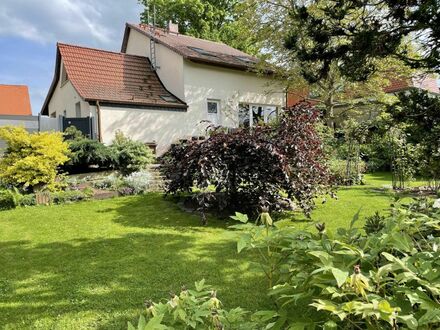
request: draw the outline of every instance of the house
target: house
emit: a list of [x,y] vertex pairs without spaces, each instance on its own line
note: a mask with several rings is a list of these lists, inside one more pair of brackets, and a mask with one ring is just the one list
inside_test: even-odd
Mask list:
[[75,125],[75,120],[88,120],[95,137],[105,143],[111,143],[117,129],[136,140],[156,145],[158,154],[165,152],[171,144],[180,140],[205,135],[208,125],[219,125],[228,127],[249,126],[258,121],[271,121],[285,104],[286,94],[281,84],[273,79],[270,73],[261,74],[256,71],[257,59],[222,43],[204,40],[179,34],[176,26],[171,23],[168,29],[161,29],[147,25],[127,23],[120,53],[58,43],[57,48],[55,75],[41,113],[64,121],[63,128],[70,123]]
[[21,85],[0,85],[0,126],[24,126],[29,132],[39,131],[38,116],[32,116],[32,114],[28,87]]

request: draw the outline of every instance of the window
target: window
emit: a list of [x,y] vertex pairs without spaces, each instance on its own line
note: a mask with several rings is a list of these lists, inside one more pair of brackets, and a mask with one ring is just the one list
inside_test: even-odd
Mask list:
[[220,102],[217,100],[208,100],[207,103],[207,120],[213,124],[215,125],[219,125],[220,123],[219,116],[220,106]]
[[52,112],[50,115],[51,118],[56,118],[56,112]]
[[67,72],[63,63],[62,67],[61,80],[61,84],[63,84],[68,81],[68,77]]
[[211,52],[200,48],[194,47],[189,47],[188,45],[188,48],[200,54],[201,55],[209,56],[214,57],[218,57],[213,53]]
[[81,106],[80,102],[77,102],[75,105],[75,110],[76,118],[81,118]]
[[177,102],[177,99],[174,97],[170,95],[160,95],[161,98],[165,101],[170,103]]
[[235,58],[236,58],[243,62],[250,64],[255,64],[256,62],[255,60],[249,57],[243,56],[235,56]]
[[251,104],[253,105],[245,104],[239,104],[239,127],[249,127],[258,125],[264,123],[269,123],[276,119],[278,115],[278,106]]

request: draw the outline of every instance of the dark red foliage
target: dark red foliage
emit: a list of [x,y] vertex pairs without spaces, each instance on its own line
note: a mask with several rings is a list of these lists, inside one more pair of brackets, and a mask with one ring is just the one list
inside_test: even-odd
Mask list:
[[304,103],[285,110],[277,124],[268,126],[260,126],[253,129],[240,129],[233,133],[216,132],[208,139],[202,142],[193,141],[174,146],[170,150],[162,159],[162,170],[168,181],[167,193],[191,192],[194,186],[205,192],[211,185],[216,190],[208,197],[198,199],[203,209],[214,206],[218,209],[225,209],[231,212],[238,211],[249,213],[257,213],[259,207],[268,206],[274,211],[289,207],[294,200],[307,215],[313,205],[313,199],[323,186],[328,183],[328,171],[324,164],[324,156],[320,139],[315,127],[320,114],[308,104]]

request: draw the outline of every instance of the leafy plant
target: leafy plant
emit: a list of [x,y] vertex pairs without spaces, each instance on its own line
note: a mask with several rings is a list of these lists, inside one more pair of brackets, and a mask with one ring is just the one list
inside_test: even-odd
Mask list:
[[150,186],[151,180],[151,174],[147,171],[143,170],[143,171],[134,172],[129,175],[128,176],[123,178],[123,184],[127,187],[132,188],[134,194],[138,194],[147,192]]
[[154,158],[153,154],[150,148],[141,142],[132,140],[124,135],[122,132],[117,132],[114,140],[111,146],[111,151],[115,156],[115,161],[113,167],[125,176],[138,171],[142,170],[149,164],[153,162]]
[[18,204],[17,197],[19,194],[16,192],[9,190],[0,190],[0,210],[7,210],[16,208]]
[[68,127],[64,133],[64,135],[69,145],[69,149],[71,150],[71,158],[66,165],[67,170],[71,172],[87,172],[91,166],[97,166],[101,168],[108,168],[115,162],[113,153],[109,147],[98,141],[87,138],[78,130],[74,127]]
[[359,213],[354,217],[349,229],[341,228],[334,233],[326,229],[325,224],[316,224],[317,233],[298,230],[289,221],[280,221],[271,226],[246,224],[233,226],[243,231],[237,245],[238,250],[258,251],[260,265],[268,277],[269,283],[273,283],[269,294],[275,299],[278,307],[279,322],[283,322],[282,329],[300,323],[304,328],[381,329],[395,329],[399,328],[420,329],[437,329],[440,325],[440,275],[436,270],[440,265],[440,251],[438,247],[440,243],[440,205],[426,199],[421,199],[407,205],[399,204],[392,209],[390,215],[385,218],[383,227],[366,235],[355,226]]
[[[139,319],[137,327],[133,326],[129,321],[128,326],[128,330],[188,329],[227,330],[248,330],[263,329],[263,320],[268,321],[274,317],[275,313],[269,311],[257,313],[251,317],[248,312],[240,308],[225,310],[221,302],[217,297],[217,292],[205,284],[204,280],[195,283],[195,290],[189,290],[185,287],[182,288],[179,295],[171,293],[169,299],[165,302],[155,303],[148,300],[145,303],[147,317],[141,315]],[[273,327],[268,327],[265,329],[270,329]]]
[[385,226],[385,216],[380,215],[380,213],[376,211],[374,215],[367,217],[365,222],[364,229],[367,234],[377,233],[378,232],[382,230]]
[[5,184],[25,189],[29,188],[33,189],[39,187],[44,186],[50,189],[56,189],[56,178],[58,171],[58,167],[62,165],[68,161],[69,150],[67,143],[63,142],[61,133],[50,132],[28,133],[23,127],[2,127],[0,130],[0,138],[7,143],[7,147],[3,155],[0,159],[0,180]]
[[81,191],[77,190],[65,190],[67,191],[62,191],[56,192],[51,194],[51,199],[52,203],[57,204],[62,204],[75,202],[85,200],[89,200],[92,195],[92,193],[86,191],[86,192]]

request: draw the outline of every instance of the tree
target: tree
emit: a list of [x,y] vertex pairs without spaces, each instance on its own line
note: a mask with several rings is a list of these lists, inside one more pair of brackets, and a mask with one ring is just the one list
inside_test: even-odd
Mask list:
[[[192,141],[185,144],[172,147],[162,160],[162,170],[168,182],[167,193],[191,192],[194,186],[204,192],[211,187],[215,187],[215,194],[211,194],[213,203],[206,199],[201,199],[202,203],[232,212],[237,211],[257,214],[260,207],[269,207],[273,211],[281,210],[294,200],[306,214],[310,213],[315,197],[328,182],[329,177],[325,162],[325,158],[320,137],[316,129],[316,124],[319,119],[319,113],[307,104],[303,103],[291,108],[286,109],[276,125],[258,126],[251,131],[247,129],[239,129],[233,133],[216,132],[208,139],[200,143]],[[281,197],[284,192],[287,199]]]
[[318,79],[313,79],[309,76],[307,68],[311,67],[311,63],[303,63],[299,53],[286,48],[286,40],[302,28],[300,19],[295,15],[291,15],[292,2],[288,0],[246,0],[246,10],[241,18],[258,40],[258,44],[262,46],[261,52],[266,62],[274,64],[271,68],[286,85],[286,88],[294,93],[298,93],[300,97],[308,97],[307,92],[308,90],[317,108],[321,110],[323,117],[329,126],[333,127],[336,122],[340,123],[348,118],[355,116],[370,117],[382,111],[385,106],[396,100],[384,92],[384,88],[390,84],[390,79],[406,77],[412,73],[399,59],[385,58],[377,62],[377,71],[368,77],[366,81],[354,82],[343,75],[336,60],[330,63],[327,75]]
[[422,175],[429,179],[433,180],[436,189],[440,189],[440,98],[421,90],[413,90],[408,93],[399,93],[399,102],[389,107],[389,111],[393,121],[393,125],[399,125],[405,134],[407,142],[418,147],[420,153],[419,158],[419,168]]
[[241,1],[236,0],[140,0],[145,5],[145,9],[141,16],[142,23],[152,23],[154,15],[156,20],[156,25],[160,27],[166,27],[169,21],[179,24],[179,31],[184,34],[196,37],[210,40],[223,42],[231,46],[250,53],[254,53],[258,50],[253,37],[239,19],[243,10]]
[[398,58],[414,69],[427,69],[440,74],[440,6],[438,0],[420,0],[410,1],[388,0],[314,0],[305,2],[292,2],[289,12],[295,22],[286,41],[286,45],[301,62],[303,75],[309,82],[315,82],[328,76],[333,63],[337,62],[341,73],[353,81],[364,81],[377,69],[377,61],[390,56]]
[[56,188],[56,179],[58,167],[67,162],[69,153],[68,144],[63,141],[62,133],[48,132],[43,132],[31,134],[21,127],[4,127],[0,129],[0,138],[8,144],[4,154],[0,160],[0,180],[4,183],[15,187],[36,189],[36,187],[45,186],[50,189]]

